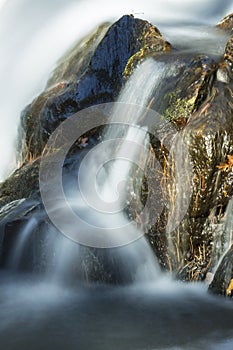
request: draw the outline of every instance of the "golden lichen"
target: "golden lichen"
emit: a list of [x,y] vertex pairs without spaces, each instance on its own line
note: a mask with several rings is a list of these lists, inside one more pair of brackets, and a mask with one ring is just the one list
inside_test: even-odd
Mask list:
[[233,165],[233,155],[227,155],[228,160],[226,161],[228,162],[222,163],[221,162],[218,166],[217,164],[217,168],[221,171],[230,171],[232,169]]
[[233,290],[233,279],[231,279],[229,284],[226,290],[226,294],[227,296],[231,296],[231,294]]

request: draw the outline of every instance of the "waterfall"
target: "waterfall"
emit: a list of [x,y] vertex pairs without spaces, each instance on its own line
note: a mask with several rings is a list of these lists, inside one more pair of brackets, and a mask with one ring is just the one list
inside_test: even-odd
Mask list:
[[213,269],[215,271],[220,263],[222,258],[231,246],[233,242],[233,201],[232,197],[229,201],[224,215],[218,224],[213,224],[213,228],[214,235],[213,233],[214,238],[213,243],[214,241],[213,250],[213,260],[215,263],[215,265]]
[[11,269],[16,270],[19,268],[23,258],[25,251],[26,250],[28,241],[34,230],[38,224],[37,218],[35,217],[31,217],[27,222],[19,234],[12,248],[12,250],[9,255],[8,260],[7,266]]
[[[104,266],[117,266],[119,275],[127,276],[127,280],[136,282],[149,281],[156,281],[160,275],[160,270],[154,254],[144,236],[144,228],[140,221],[130,213],[131,201],[137,206],[137,213],[145,209],[141,202],[140,190],[148,158],[151,154],[149,148],[148,127],[146,118],[149,110],[156,122],[156,113],[149,108],[152,96],[159,98],[158,92],[164,79],[176,73],[176,65],[165,64],[151,59],[147,59],[135,69],[133,75],[129,78],[116,103],[103,105],[104,108],[108,107],[109,117],[100,142],[91,148],[81,160],[77,160],[78,166],[74,165],[72,171],[61,173],[65,196],[65,203],[60,199],[53,182],[58,173],[54,167],[55,163],[49,158],[49,164],[44,163],[49,176],[45,176],[45,183],[41,175],[40,186],[42,199],[45,205],[45,197],[52,196],[49,200],[51,207],[47,212],[55,228],[46,220],[44,211],[34,213],[34,219],[30,219],[26,225],[18,235],[7,263],[9,267],[16,269],[25,261],[27,242],[33,240],[32,262],[30,267],[40,273],[45,271],[46,278],[55,283],[62,283],[68,280],[77,280],[82,273],[82,264],[86,270],[94,268],[99,274],[104,273]],[[78,225],[74,223],[67,214],[67,208],[71,209],[73,214],[79,217]],[[53,221],[54,216],[68,231],[75,235],[67,234]],[[99,105],[91,107],[94,112],[98,112]],[[141,219],[147,218],[147,211]],[[97,258],[100,253],[100,262]],[[82,248],[78,249],[81,242]],[[66,123],[70,123],[69,117]],[[104,262],[110,260],[110,264]]]
[[[121,93],[111,112],[110,120],[103,133],[102,141],[89,151],[81,163],[78,172],[79,187],[77,191],[71,188],[68,179],[65,184],[73,195],[68,199],[72,208],[81,218],[77,230],[85,233],[85,239],[93,243],[89,245],[99,248],[112,248],[116,247],[114,252],[121,262],[129,275],[133,273],[133,281],[150,280],[157,280],[159,273],[159,268],[151,249],[143,236],[144,234],[134,221],[130,221],[125,212],[130,196],[138,196],[136,188],[134,194],[130,185],[136,168],[140,166],[142,178],[149,153],[149,143],[146,127],[140,127],[140,123],[143,119],[146,107],[149,103],[153,93],[169,70],[165,64],[158,63],[149,58],[137,68]],[[58,239],[56,250],[62,252],[59,256],[60,262],[56,267],[56,275],[63,274],[72,260],[72,245],[68,244],[71,249],[64,248],[64,239]],[[55,199],[52,212],[63,206]],[[123,124],[119,124],[119,114]],[[70,225],[72,230],[74,225],[70,221]],[[102,237],[99,242],[97,237]]]

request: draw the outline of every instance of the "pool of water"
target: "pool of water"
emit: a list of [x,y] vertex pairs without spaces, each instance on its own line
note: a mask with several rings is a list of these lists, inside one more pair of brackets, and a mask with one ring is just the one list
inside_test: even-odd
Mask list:
[[6,350],[23,349],[83,349],[104,350],[115,349],[119,350],[186,349],[233,349],[233,325],[232,320],[233,306],[231,302],[219,297],[214,297],[208,294],[205,285],[185,285],[170,280],[167,276],[161,277],[159,281],[150,284],[113,287],[107,286],[78,286],[73,287],[51,284],[47,281],[36,279],[29,275],[11,276],[2,273],[0,277],[1,282],[0,293],[0,307],[1,313],[0,330],[1,348]]

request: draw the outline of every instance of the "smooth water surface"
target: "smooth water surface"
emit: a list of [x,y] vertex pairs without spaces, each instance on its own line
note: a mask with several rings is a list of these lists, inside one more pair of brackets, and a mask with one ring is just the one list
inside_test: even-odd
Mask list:
[[8,277],[1,274],[0,301],[1,316],[0,329],[1,349],[10,350],[27,348],[32,350],[65,349],[121,350],[184,349],[188,350],[195,349],[233,349],[233,326],[232,319],[233,307],[232,303],[221,298],[212,297],[206,293],[205,286],[186,286],[173,282],[165,276],[158,281],[150,284],[118,287],[96,286],[77,286],[72,288],[52,284],[33,279],[29,276],[19,278],[15,276]]

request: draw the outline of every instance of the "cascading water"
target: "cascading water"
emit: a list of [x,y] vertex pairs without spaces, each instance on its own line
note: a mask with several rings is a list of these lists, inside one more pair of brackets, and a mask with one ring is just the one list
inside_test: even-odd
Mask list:
[[28,221],[22,230],[15,243],[11,253],[9,256],[8,262],[7,264],[10,269],[17,270],[20,266],[19,267],[22,258],[25,247],[27,247],[27,241],[29,240],[30,236],[37,225],[38,223],[36,218],[32,216],[32,218],[28,220]]
[[[232,349],[232,305],[206,294],[206,285],[181,285],[160,272],[155,258],[138,226],[133,224],[127,234],[142,236],[133,243],[109,250],[109,261],[116,260],[125,276],[131,274],[132,285],[111,287],[94,285],[90,287],[82,286],[75,280],[78,259],[84,252],[83,247],[62,235],[47,222],[44,213],[39,217],[33,217],[22,227],[8,258],[8,267],[14,271],[27,259],[27,255],[33,255],[35,271],[44,271],[36,277],[30,274],[15,275],[12,271],[1,271],[0,298],[1,318],[0,327],[1,347],[11,350],[27,347],[34,350],[56,348],[101,350],[170,349],[194,350],[199,349]],[[1,178],[6,176],[16,131],[11,128],[23,107],[42,87],[56,59],[71,43],[74,37],[78,38],[90,28],[83,13],[93,20],[93,26],[112,15],[117,17],[126,12],[141,12],[155,23],[170,18],[170,25],[161,24],[163,31],[187,52],[196,51],[199,43],[189,43],[200,35],[200,29],[195,27],[195,21],[204,23],[209,12],[208,23],[214,23],[232,9],[232,1],[221,3],[217,1],[191,1],[186,4],[179,0],[165,2],[161,0],[155,12],[155,2],[147,1],[143,4],[134,0],[126,5],[124,1],[102,7],[102,11],[94,11],[95,1],[74,3],[65,13],[63,2],[56,2],[56,20],[47,22],[54,2],[41,3],[37,10],[27,1],[21,2],[24,7],[20,10],[20,1],[5,2],[0,29],[0,43],[3,47],[2,54],[5,64],[0,72],[6,82],[2,87],[8,95],[1,107],[1,112],[5,117],[12,132],[1,137],[2,147],[10,152],[1,159]],[[121,94],[112,113],[112,120],[122,112],[125,117],[125,125],[107,127],[102,137],[102,144],[110,144],[111,139],[117,140],[113,147],[101,147],[101,143],[86,157],[79,174],[80,189],[69,188],[69,176],[66,185],[69,194],[70,206],[85,219],[105,230],[113,226],[119,229],[119,237],[113,235],[115,246],[121,237],[121,226],[130,222],[128,211],[123,209],[130,196],[137,198],[148,153],[147,129],[142,127],[143,112],[150,101],[150,95],[159,96],[160,82],[176,72],[176,63],[166,64],[147,60],[134,74]],[[175,181],[172,185],[171,192],[170,214],[166,230],[169,237],[181,217],[189,198],[187,188],[190,183],[190,167],[180,137],[173,141],[171,157],[176,166],[172,171]],[[232,242],[232,199],[228,205],[223,221],[216,232],[216,244],[223,244],[225,249]],[[206,40],[212,37],[209,48],[204,43],[201,50],[217,56],[223,50],[215,47],[215,39],[219,34],[205,27],[201,34]],[[24,20],[21,32],[15,30],[18,19],[27,17],[26,7],[31,21]],[[193,27],[189,25],[186,31],[183,26],[174,25],[178,18],[192,22]],[[36,248],[29,252],[24,244],[33,237]],[[92,258],[96,269],[101,268],[92,250],[87,257]],[[132,178],[137,173],[137,187],[132,187]],[[34,235],[34,231],[40,224],[41,235]],[[96,180],[94,192],[91,179],[92,175]],[[34,28],[37,38],[31,34],[30,25]],[[18,65],[11,71],[16,56]],[[75,282],[75,288],[68,283],[72,278]],[[47,41],[47,29],[53,26]],[[5,39],[5,32],[9,32],[10,41]],[[181,167],[184,178],[179,176],[178,172]],[[222,47],[225,42],[225,36],[221,35]],[[124,159],[125,152],[132,162]],[[222,242],[222,231],[227,239]],[[72,11],[72,19],[66,22]],[[41,72],[38,66],[38,59],[41,63]],[[145,106],[135,108],[135,104]],[[183,42],[179,40],[187,35]],[[139,164],[140,171],[135,170]],[[12,103],[13,95],[16,103]],[[47,28],[41,25],[47,23]]]
[[[149,153],[149,145],[147,133],[147,129],[138,126],[139,120],[143,118],[145,107],[149,103],[153,92],[158,86],[164,77],[172,74],[165,64],[155,62],[150,58],[137,68],[119,97],[118,102],[114,105],[109,123],[102,137],[102,142],[91,150],[83,160],[79,169],[79,188],[78,192],[70,188],[69,183],[65,185],[72,194],[71,203],[72,207],[83,219],[79,224],[78,231],[84,231],[86,237],[90,236],[90,241],[95,242],[97,229],[103,232],[103,239],[94,243],[95,247],[117,247],[115,253],[122,262],[127,260],[128,264],[122,263],[127,270],[127,275],[134,274],[133,281],[139,281],[146,280],[150,281],[158,279],[159,271],[155,258],[140,229],[128,219],[124,211],[129,197],[130,184],[135,165],[140,165],[142,177]],[[72,260],[70,249],[63,249],[64,239],[57,239],[57,250],[62,252],[60,257],[61,263],[56,268],[57,273],[65,274],[69,271]],[[48,213],[54,213],[58,208],[62,208],[62,203],[56,198]],[[47,184],[42,185],[45,200],[48,204],[47,189],[52,186],[46,175]],[[123,126],[116,123],[119,119],[119,114],[122,118]],[[137,189],[131,195],[138,197]],[[139,187],[141,182],[139,178]]]
[[[108,247],[110,241],[110,247],[115,247],[115,259],[121,261],[124,270],[122,273],[131,277],[134,282],[155,281],[159,278],[159,269],[154,254],[143,236],[144,232],[133,222],[132,224],[124,211],[130,197],[136,197],[139,202],[139,194],[142,178],[149,154],[149,141],[146,127],[139,127],[139,121],[144,119],[145,107],[149,104],[153,91],[157,89],[163,79],[174,74],[175,70],[165,64],[148,59],[137,68],[121,93],[117,102],[113,107],[108,125],[103,133],[102,142],[92,149],[82,161],[78,171],[79,187],[78,192],[71,182],[65,179],[64,185],[72,195],[68,200],[74,211],[83,218],[76,230],[83,231],[94,242],[97,226],[107,236],[101,241],[96,243],[97,248]],[[72,279],[72,270],[75,265],[75,261],[80,254],[78,244],[57,233],[53,229],[47,227],[41,231],[48,231],[42,237],[43,242],[35,251],[33,260],[36,270],[41,270],[40,264],[45,265],[46,277],[55,282],[62,282]],[[25,245],[41,219],[31,218],[21,232],[14,244],[7,265],[15,270],[20,264],[20,259],[25,260]],[[49,209],[55,213],[58,207],[61,212],[61,219],[63,208],[57,196],[53,198],[54,205]],[[131,183],[134,171],[139,165],[140,171],[138,173],[137,188],[132,189]],[[40,183],[47,198],[48,189],[53,186],[46,177],[47,184]],[[119,114],[124,124],[119,124]]]
[[219,224],[217,224],[213,223],[214,229],[214,245],[215,265],[215,269],[213,270],[216,270],[221,260],[221,258],[227,251],[231,246],[233,242],[233,199],[230,199],[227,206],[224,216]]

